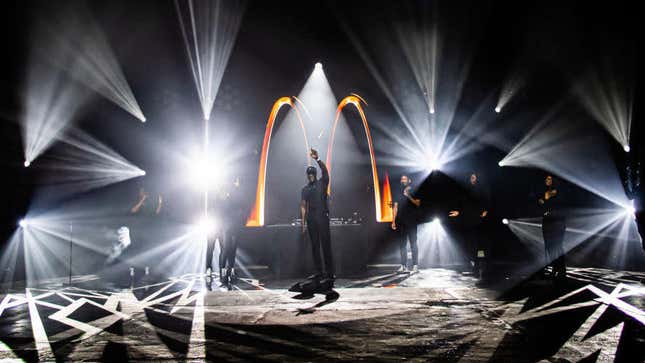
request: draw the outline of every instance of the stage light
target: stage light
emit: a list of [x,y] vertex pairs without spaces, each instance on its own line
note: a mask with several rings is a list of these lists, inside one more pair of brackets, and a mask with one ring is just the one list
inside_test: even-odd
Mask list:
[[236,39],[245,6],[243,1],[186,1],[174,0],[175,6],[187,56],[189,61],[195,86],[197,91],[205,120],[209,120],[214,103]]
[[25,166],[23,167],[29,167],[31,165],[30,161],[26,160],[23,165]]
[[438,159],[437,157],[430,155],[428,156],[427,157],[426,164],[426,168],[428,172],[432,173],[434,171],[439,171],[443,165],[442,164]]
[[141,122],[144,123],[147,121],[147,120],[144,115],[143,117],[142,115]]
[[582,102],[582,105],[595,120],[628,152],[634,103],[634,90],[635,84],[634,69],[632,65],[620,64],[617,59],[599,64],[593,68],[589,68],[586,74],[582,74],[579,82],[574,85],[573,91]]
[[502,218],[502,222],[504,225],[508,225],[509,224],[509,220],[505,218],[503,220]]
[[500,107],[496,107],[495,110],[496,113],[500,113],[501,109]]
[[434,114],[435,111],[434,108],[430,108],[430,114]]
[[205,236],[209,236],[213,234],[215,232],[216,226],[215,220],[206,216],[204,216],[198,221],[197,226],[197,230],[200,235]]
[[[560,102],[547,112],[522,138],[501,161],[503,167],[528,167],[541,169],[557,175],[568,182],[585,189],[619,206],[628,205],[628,201],[616,166],[604,138],[586,124],[572,117],[569,113],[565,112],[566,107],[564,102]],[[587,167],[591,162],[596,166],[591,169]],[[620,144],[626,145],[627,141]]]
[[[62,196],[66,194],[73,194],[98,188],[145,175],[143,171],[108,146],[78,128],[71,127],[66,129],[65,134],[58,138],[59,144],[57,148],[52,151],[52,157],[39,162],[39,172],[43,172],[39,176],[48,186],[47,194]],[[28,162],[33,159],[25,158]]]
[[630,151],[631,150],[629,145],[624,145],[623,148],[625,152],[629,153]]
[[636,210],[633,204],[633,201],[631,201],[631,205],[627,205],[623,206],[625,213],[629,215],[635,215],[636,211]]
[[427,223],[423,223],[419,224],[418,229],[419,241],[423,241],[419,245],[419,256],[428,263],[442,266],[451,265],[458,263],[462,260],[461,251],[456,242],[443,227],[439,218],[435,218]]
[[503,165],[502,161],[499,161],[498,164],[499,167],[502,167]]
[[25,228],[29,226],[29,221],[26,219],[22,219],[19,221],[19,225],[21,228]]
[[[93,90],[141,121],[145,121],[145,117],[123,72],[115,53],[109,43],[108,39],[99,25],[94,19],[93,13],[83,1],[70,6],[59,4],[53,5],[43,22],[38,23],[34,32],[34,39],[39,50],[47,57],[47,61],[66,72],[75,80]],[[56,90],[54,100],[67,97],[61,90]],[[67,109],[69,115],[74,116],[73,109]]]
[[196,188],[201,191],[207,191],[217,186],[222,180],[225,173],[223,166],[216,161],[205,157],[200,157],[189,163],[189,169],[187,173],[188,181]]
[[322,63],[318,62],[315,65],[314,70],[317,70],[322,71],[323,67],[322,68]]
[[142,170],[141,169],[140,174],[141,176],[145,176],[146,175],[146,171]]

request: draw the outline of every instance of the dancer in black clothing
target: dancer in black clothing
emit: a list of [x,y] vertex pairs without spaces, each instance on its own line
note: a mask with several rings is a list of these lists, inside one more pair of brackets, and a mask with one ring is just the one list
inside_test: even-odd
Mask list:
[[220,278],[223,282],[231,282],[236,279],[235,268],[236,255],[239,236],[245,222],[245,212],[243,206],[239,177],[237,177],[228,190],[222,195],[221,202],[223,205],[224,213],[222,213],[222,231],[220,235],[220,254],[219,258]]
[[566,267],[564,246],[563,245],[566,228],[566,220],[562,205],[562,193],[554,186],[554,179],[552,175],[547,175],[545,179],[546,189],[543,196],[538,199],[538,203],[543,209],[542,231],[545,244],[546,260],[547,265],[552,265],[554,279],[561,281],[566,278]]
[[407,241],[409,240],[410,244],[410,248],[412,255],[412,272],[418,272],[418,256],[416,211],[422,201],[414,196],[411,185],[412,180],[406,175],[402,175],[400,180],[402,189],[396,198],[393,204],[393,220],[391,226],[392,229],[398,232],[399,236],[400,260],[400,266],[397,272],[404,273],[408,271],[407,266]]
[[[316,150],[311,149],[310,155],[316,161],[322,172],[322,177],[317,180],[317,169],[313,166],[309,166],[306,170],[308,182],[302,189],[300,207],[303,224],[302,231],[304,234],[306,228],[310,237],[312,248],[312,255],[316,272],[313,278],[320,278],[335,279],[330,237],[330,232],[329,211],[327,197],[328,197],[329,175],[327,168],[324,162],[320,159]],[[321,247],[323,254],[323,258],[321,258]]]
[[474,274],[481,275],[482,271],[480,263],[485,256],[487,248],[484,230],[484,224],[488,215],[488,192],[481,183],[476,172],[470,174],[468,186],[462,201],[462,210],[460,214],[462,218],[464,235],[471,266]]

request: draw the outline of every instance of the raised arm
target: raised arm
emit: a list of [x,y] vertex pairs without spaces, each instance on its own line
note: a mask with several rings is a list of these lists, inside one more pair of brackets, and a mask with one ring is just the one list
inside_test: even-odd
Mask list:
[[316,160],[321,170],[322,177],[321,178],[326,189],[329,184],[329,179],[330,181],[328,169],[325,164],[322,160],[318,159]]
[[318,153],[315,149],[311,149],[310,154],[310,155],[317,163],[321,170],[322,177],[321,178],[325,188],[327,188],[329,184],[329,173],[327,168],[325,164],[322,160],[320,160]]

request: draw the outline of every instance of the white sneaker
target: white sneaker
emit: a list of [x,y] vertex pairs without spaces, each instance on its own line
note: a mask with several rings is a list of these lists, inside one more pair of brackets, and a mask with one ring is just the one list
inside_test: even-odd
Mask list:
[[407,271],[407,270],[406,266],[402,265],[401,265],[399,269],[395,272],[400,273],[406,273]]
[[418,267],[417,265],[413,265],[412,269],[412,273],[417,273],[418,271]]

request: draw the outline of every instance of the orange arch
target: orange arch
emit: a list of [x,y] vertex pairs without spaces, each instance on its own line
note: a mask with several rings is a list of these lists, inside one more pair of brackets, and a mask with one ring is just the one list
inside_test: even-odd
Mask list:
[[[383,187],[383,199],[381,195],[378,173],[374,152],[374,148],[370,130],[366,117],[361,104],[364,100],[357,95],[353,94],[344,98],[338,105],[335,119],[333,124],[328,146],[326,163],[329,170],[331,180],[331,165],[334,140],[336,130],[343,108],[349,104],[354,105],[360,114],[368,144],[369,149],[371,166],[372,172],[376,218],[377,222],[391,222],[393,218],[392,214],[391,203],[391,193],[388,175],[385,176],[385,181]],[[330,181],[328,192],[331,193],[331,181]]]
[[263,142],[258,172],[258,178],[256,192],[256,199],[255,204],[247,221],[246,226],[252,227],[263,226],[264,224],[266,172],[267,172],[268,156],[273,128],[277,116],[282,106],[289,105],[295,112],[298,120],[302,129],[305,142],[305,152],[308,161],[309,146],[305,127],[299,112],[290,97],[281,97],[274,103],[266,127]]

